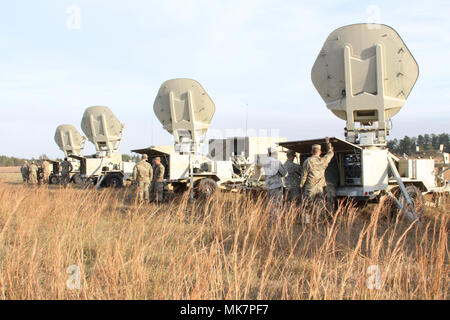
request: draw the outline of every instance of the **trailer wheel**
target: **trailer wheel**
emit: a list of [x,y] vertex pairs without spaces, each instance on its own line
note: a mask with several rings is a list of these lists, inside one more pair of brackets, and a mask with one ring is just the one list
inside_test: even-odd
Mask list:
[[121,175],[117,174],[110,174],[112,175],[108,175],[105,179],[105,183],[106,187],[119,188],[121,188],[123,185],[123,179]]
[[187,186],[186,183],[174,183],[172,184],[173,188],[173,192],[176,193],[182,193],[186,191],[187,190]]
[[50,184],[59,184],[60,180],[58,176],[54,175],[50,176],[49,180]]
[[[424,212],[425,202],[424,197],[420,189],[413,185],[408,185],[407,187],[406,185],[406,190],[413,203],[414,207],[414,209],[419,219],[423,214]],[[403,206],[407,206],[407,201],[403,194],[404,193],[400,193],[399,201]],[[400,214],[400,210],[398,210],[399,212]]]
[[217,184],[213,179],[209,178],[206,178],[199,180],[195,187],[194,186],[197,197],[202,198],[208,198],[212,196],[217,190]]
[[77,185],[81,185],[83,184],[83,180],[80,174],[76,174],[72,177],[72,181]]

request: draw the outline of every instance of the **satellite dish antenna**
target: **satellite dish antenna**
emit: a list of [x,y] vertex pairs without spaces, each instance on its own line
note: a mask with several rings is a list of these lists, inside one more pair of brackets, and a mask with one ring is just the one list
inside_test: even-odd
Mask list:
[[57,127],[54,138],[56,143],[59,147],[64,153],[66,158],[71,155],[82,156],[84,149],[85,145],[86,137],[82,136],[78,131],[73,125],[65,124],[66,125],[61,125]]
[[82,118],[81,127],[87,137],[95,146],[97,154],[109,155],[119,150],[123,135],[124,125],[117,118],[107,106],[94,106],[86,109]]
[[360,133],[375,135],[379,144],[386,145],[385,137],[389,134],[389,120],[398,113],[405,103],[418,77],[419,72],[417,63],[407,47],[396,31],[388,25],[372,24],[357,24],[341,27],[330,34],[322,48],[312,69],[311,77],[314,85],[329,109],[338,117],[346,121],[346,137],[349,142],[355,143]]
[[190,79],[172,79],[163,83],[158,93],[154,103],[154,110],[155,114],[163,126],[164,129],[174,136],[175,144],[175,150],[184,153],[190,153],[197,152],[205,140],[206,133],[215,112],[215,105],[202,86],[197,81]]

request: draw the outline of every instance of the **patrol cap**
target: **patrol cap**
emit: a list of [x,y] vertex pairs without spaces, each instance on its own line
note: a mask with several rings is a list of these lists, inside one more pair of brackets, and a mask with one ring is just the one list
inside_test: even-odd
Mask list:
[[142,159],[148,159],[148,155],[147,154],[143,154],[142,157]]
[[319,144],[316,144],[312,145],[312,150],[319,149],[317,150],[321,150],[321,145]]
[[287,155],[290,156],[295,156],[296,154],[297,153],[293,150],[289,150],[291,149],[287,150]]
[[155,156],[154,161],[161,161],[161,158],[160,157],[156,157]]

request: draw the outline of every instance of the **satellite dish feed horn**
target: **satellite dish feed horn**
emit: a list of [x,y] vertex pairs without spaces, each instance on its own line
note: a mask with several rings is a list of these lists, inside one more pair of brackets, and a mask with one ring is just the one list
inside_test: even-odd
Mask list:
[[64,153],[66,158],[71,155],[82,156],[85,146],[85,142],[87,138],[81,135],[76,128],[72,125],[61,125],[57,127],[54,138],[56,143],[59,147]]

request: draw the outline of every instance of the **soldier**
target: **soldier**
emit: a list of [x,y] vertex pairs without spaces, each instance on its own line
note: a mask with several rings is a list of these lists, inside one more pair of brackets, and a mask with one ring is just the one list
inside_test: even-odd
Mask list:
[[320,157],[322,152],[320,144],[316,144],[312,146],[312,156],[305,160],[302,169],[302,176],[300,186],[302,188],[304,188],[304,195],[308,200],[313,200],[317,197],[323,197],[323,188],[326,187],[325,171],[334,154],[333,148],[328,137],[326,137],[325,140],[327,144],[328,151],[324,157]]
[[36,185],[38,182],[38,166],[34,163],[36,162],[32,161],[30,166],[29,169],[29,176],[28,180],[30,185]]
[[21,172],[23,180],[23,183],[27,183],[29,178],[29,165],[28,161],[25,161],[21,168]]
[[49,183],[50,171],[50,163],[45,158],[42,163],[43,181],[43,183],[47,184]]
[[165,167],[161,164],[161,160],[160,157],[156,157],[155,159],[154,157],[154,173],[153,178],[150,189],[151,201],[156,200],[157,204],[162,202],[163,198],[164,179]]
[[287,160],[284,164],[284,166],[287,170],[288,174],[284,179],[286,190],[286,202],[289,204],[293,202],[297,204],[300,194],[300,190],[301,170],[301,166],[293,162],[296,156],[296,152],[292,150],[287,150]]
[[148,158],[147,154],[143,154],[141,160],[135,166],[133,170],[133,178],[137,184],[137,193],[139,201],[149,201],[149,187],[152,180],[153,174],[153,169],[151,165],[147,160]]
[[61,173],[61,180],[64,187],[65,189],[67,186],[67,185],[70,181],[70,173],[73,169],[73,167],[71,163],[67,160],[67,156],[62,163],[61,161],[60,167]]
[[268,203],[272,205],[271,213],[273,218],[276,218],[276,214],[277,210],[275,208],[281,204],[282,198],[282,191],[283,185],[282,178],[286,176],[287,172],[285,168],[282,164],[278,159],[278,150],[274,147],[268,148],[268,156],[269,156],[264,165],[265,178],[268,195]]

